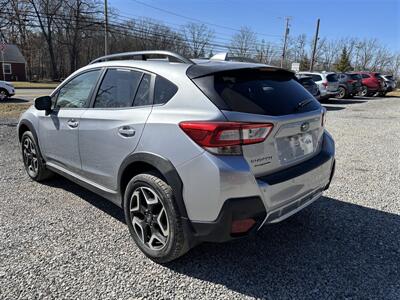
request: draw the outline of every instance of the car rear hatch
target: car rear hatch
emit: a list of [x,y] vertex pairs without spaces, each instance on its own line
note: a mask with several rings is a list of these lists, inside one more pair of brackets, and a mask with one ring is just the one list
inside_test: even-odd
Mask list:
[[323,118],[324,110],[319,103],[295,78],[294,73],[276,68],[259,67],[255,68],[229,70],[210,74],[192,79],[195,83],[214,104],[219,107],[229,122],[236,122],[256,124],[273,124],[272,129],[265,140],[255,143],[242,145],[242,155],[247,161],[255,177],[261,177],[290,167],[300,163],[314,156],[320,151],[323,132]]
[[327,83],[326,88],[328,92],[337,92],[339,87],[339,82],[338,78],[336,74],[333,73],[331,74],[326,75],[326,79]]

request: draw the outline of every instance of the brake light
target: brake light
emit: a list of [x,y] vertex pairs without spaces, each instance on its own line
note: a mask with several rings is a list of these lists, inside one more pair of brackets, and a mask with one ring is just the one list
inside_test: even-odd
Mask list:
[[274,124],[266,123],[251,123],[229,122],[214,122],[192,121],[186,121],[179,124],[181,128],[191,139],[204,148],[209,151],[216,154],[235,155],[240,155],[242,152],[241,146],[244,145],[259,143],[264,141],[272,130]]
[[347,82],[351,84],[357,81],[355,80],[348,80]]
[[322,82],[322,85],[325,87],[329,86],[328,85],[328,83],[329,82],[326,81]]

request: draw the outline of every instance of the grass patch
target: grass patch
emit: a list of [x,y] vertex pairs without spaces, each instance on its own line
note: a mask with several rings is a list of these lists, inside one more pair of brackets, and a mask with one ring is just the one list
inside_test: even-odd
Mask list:
[[389,96],[400,97],[400,89],[395,90],[397,91],[393,91],[387,94]]
[[55,88],[60,84],[56,82],[31,82],[17,81],[15,82],[11,82],[16,89],[29,88],[36,88],[41,89],[39,88],[48,89],[53,89]]
[[18,118],[21,114],[31,106],[31,103],[18,104],[12,103],[0,103],[0,117],[11,118]]

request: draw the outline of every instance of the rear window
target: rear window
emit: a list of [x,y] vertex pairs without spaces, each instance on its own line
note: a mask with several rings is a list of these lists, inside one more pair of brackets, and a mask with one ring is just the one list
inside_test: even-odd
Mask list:
[[338,80],[338,78],[336,74],[330,74],[326,76],[327,81],[330,82],[337,82]]
[[390,76],[386,76],[384,77],[388,80],[393,80],[393,76],[389,75]]
[[304,85],[313,85],[314,83],[314,81],[310,78],[299,78],[299,82]]
[[[239,71],[231,71],[218,73],[211,76],[214,80],[201,80],[195,79],[195,82],[211,100],[221,109],[225,109],[239,112],[270,115],[274,116],[291,114],[298,112],[305,112],[320,109],[320,105],[310,93],[298,82],[294,78],[294,74],[284,71],[241,70]],[[212,90],[209,86],[204,85],[214,85]]]

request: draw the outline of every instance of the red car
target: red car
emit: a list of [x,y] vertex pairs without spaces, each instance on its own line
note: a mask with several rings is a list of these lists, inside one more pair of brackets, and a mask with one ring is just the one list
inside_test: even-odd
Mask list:
[[384,82],[382,78],[380,77],[380,73],[374,72],[368,72],[365,71],[361,72],[354,72],[352,73],[358,74],[362,76],[362,85],[363,85],[362,89],[360,93],[361,96],[371,96],[377,93],[382,93],[384,90]]

